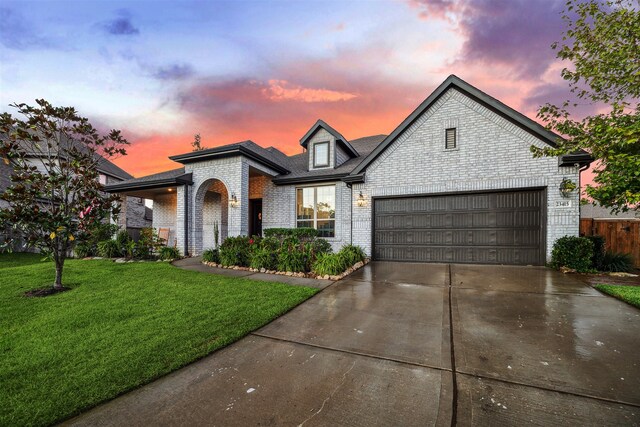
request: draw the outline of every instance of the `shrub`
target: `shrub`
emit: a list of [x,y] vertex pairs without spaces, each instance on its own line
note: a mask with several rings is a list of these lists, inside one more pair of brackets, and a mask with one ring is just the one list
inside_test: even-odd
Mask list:
[[336,275],[340,274],[345,271],[348,267],[345,262],[345,256],[340,253],[333,254],[331,253],[323,253],[319,254],[316,260],[313,264],[312,271],[316,274],[320,276],[329,275]]
[[319,239],[315,239],[312,243],[312,249],[314,253],[316,256],[320,254],[331,253],[332,249],[331,245],[326,239],[318,238]]
[[245,267],[249,266],[250,256],[250,246],[255,243],[255,239],[251,239],[246,236],[240,236],[236,237],[229,237],[224,240],[220,247],[219,253],[221,265],[230,266],[243,266]]
[[257,247],[251,254],[250,267],[254,268],[259,269],[275,270],[278,266],[278,252],[270,249],[266,247]]
[[593,255],[591,259],[591,263],[592,267],[598,270],[602,270],[603,260],[605,253],[605,241],[604,237],[600,236],[586,236],[586,238],[590,240],[593,244]]
[[119,246],[116,240],[112,239],[108,240],[105,240],[98,243],[97,246],[98,254],[102,257],[109,258],[113,258],[119,256],[120,252]]
[[585,272],[591,269],[593,253],[593,243],[588,238],[584,237],[565,236],[558,239],[554,244],[552,252],[552,258],[551,265],[553,268],[566,267],[574,269],[579,272]]
[[632,271],[633,267],[633,259],[631,255],[626,253],[616,253],[608,251],[604,254],[602,259],[601,268],[602,271],[615,272],[628,272]]
[[347,268],[352,266],[357,263],[365,260],[366,256],[365,252],[361,247],[354,245],[346,245],[338,252],[343,258]]
[[126,230],[120,230],[116,235],[115,241],[116,241],[119,254],[121,255],[125,255],[127,250],[127,246],[130,241],[132,240]]
[[160,259],[163,260],[170,260],[177,259],[181,257],[181,254],[178,248],[174,247],[173,247],[164,246],[159,249],[159,253],[158,254]]
[[292,272],[304,272],[308,271],[309,258],[307,253],[295,246],[290,246],[288,247],[283,247],[281,251],[279,252],[277,260],[277,268],[279,271]]
[[217,249],[210,248],[203,251],[202,256],[202,260],[206,262],[219,263],[220,261],[219,250]]
[[136,245],[136,256],[142,258],[149,258],[154,253],[158,251],[164,244],[164,240],[159,238],[155,229],[151,227],[146,227],[141,229],[139,239]]
[[75,246],[74,250],[74,254],[76,258],[83,258],[87,257],[92,256],[95,252],[89,242],[80,242]]

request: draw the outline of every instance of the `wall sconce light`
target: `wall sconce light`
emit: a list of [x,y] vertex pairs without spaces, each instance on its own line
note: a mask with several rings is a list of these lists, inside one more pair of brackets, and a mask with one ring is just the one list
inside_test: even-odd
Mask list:
[[566,198],[570,197],[571,193],[577,189],[577,185],[572,181],[570,179],[564,178],[561,182],[559,188],[559,190],[562,196]]
[[232,195],[230,199],[230,204],[233,208],[237,207],[239,203],[237,198],[235,194],[236,193],[232,193]]
[[366,205],[366,201],[362,192],[363,191],[360,191],[356,202],[358,207],[363,207]]

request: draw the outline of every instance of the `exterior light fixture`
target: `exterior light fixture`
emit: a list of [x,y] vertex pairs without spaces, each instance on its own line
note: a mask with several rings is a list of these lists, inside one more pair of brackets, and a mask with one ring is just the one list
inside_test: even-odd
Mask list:
[[564,178],[561,182],[559,188],[559,190],[562,196],[566,198],[570,197],[571,193],[577,189],[577,185],[572,181],[570,179]]
[[171,192],[174,190],[172,188],[168,188],[168,191]]
[[360,191],[356,202],[358,207],[363,207],[366,205],[366,201],[362,192],[363,191]]
[[235,194],[236,193],[232,193],[232,195],[230,199],[230,204],[233,208],[237,207],[239,203],[237,198]]

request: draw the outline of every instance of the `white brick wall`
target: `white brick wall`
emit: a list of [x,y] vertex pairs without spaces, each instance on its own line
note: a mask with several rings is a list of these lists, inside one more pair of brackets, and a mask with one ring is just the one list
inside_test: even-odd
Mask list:
[[177,196],[175,192],[155,196],[153,200],[153,228],[157,229],[162,228],[169,228],[170,230],[168,245],[172,246],[176,244],[176,232],[177,204]]
[[[577,235],[579,228],[579,207],[577,191],[571,198],[572,207],[556,207],[556,203],[565,200],[558,191],[558,187],[564,176],[578,183],[578,168],[558,168],[557,158],[546,158],[534,159],[529,149],[530,145],[545,146],[543,142],[457,91],[451,89],[412,125],[377,159],[366,169],[366,183],[354,185],[353,241],[366,249],[369,254],[371,250],[371,197],[391,195],[430,194],[449,192],[536,187],[548,187],[547,196],[548,211],[547,220],[547,256],[549,257],[553,241],[564,235]],[[458,128],[458,147],[454,150],[444,150],[444,129],[453,125]],[[367,201],[366,207],[355,207],[357,195],[361,189]]]

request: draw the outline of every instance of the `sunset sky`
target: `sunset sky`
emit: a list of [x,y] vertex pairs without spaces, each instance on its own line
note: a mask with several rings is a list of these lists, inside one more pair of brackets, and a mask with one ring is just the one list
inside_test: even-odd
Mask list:
[[560,38],[563,25],[559,15],[565,2],[549,0],[447,0],[298,2],[207,1],[1,1],[0,6],[0,111],[11,111],[7,104],[44,98],[56,105],[74,106],[100,129],[118,128],[132,144],[127,156],[114,161],[136,177],[179,166],[166,157],[188,151],[194,134],[200,132],[204,146],[211,147],[248,139],[264,146],[275,146],[289,154],[301,152],[298,140],[318,118],[322,118],[349,139],[390,132],[450,74],[455,74],[534,119],[537,107],[545,102],[560,102],[568,97],[566,85],[560,78],[561,67],[549,45]]

